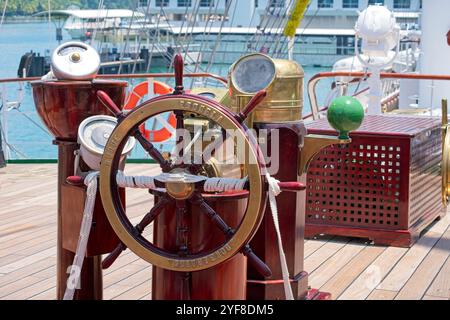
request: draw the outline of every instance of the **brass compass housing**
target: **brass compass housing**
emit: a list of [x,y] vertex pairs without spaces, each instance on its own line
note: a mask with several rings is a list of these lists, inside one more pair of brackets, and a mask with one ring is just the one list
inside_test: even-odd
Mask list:
[[252,122],[263,123],[277,123],[302,120],[303,100],[304,70],[297,62],[288,60],[273,59],[266,55],[258,53],[253,53],[242,57],[231,66],[228,77],[231,99],[231,108],[235,113],[240,112],[255,94],[259,91],[264,89],[267,93],[266,97],[258,106],[252,114],[248,123],[251,128]]

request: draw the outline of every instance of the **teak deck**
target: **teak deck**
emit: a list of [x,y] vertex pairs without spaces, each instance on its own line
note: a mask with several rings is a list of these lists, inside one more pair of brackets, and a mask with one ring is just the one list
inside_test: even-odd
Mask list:
[[[309,286],[331,293],[334,299],[450,299],[450,214],[430,227],[417,243],[409,249],[392,247],[375,246],[360,239],[324,236],[315,240],[305,241],[305,270],[310,273]],[[55,299],[56,228],[56,165],[46,164],[11,165],[0,170],[0,299]],[[112,267],[104,272],[104,299],[149,299],[151,295],[151,267],[128,250],[119,257]],[[152,199],[145,191],[134,191],[127,196],[127,208],[129,216],[137,220],[145,214],[146,208],[152,205],[144,199]],[[140,174],[144,171],[154,175],[158,170],[155,166],[147,164],[127,165],[129,173]]]

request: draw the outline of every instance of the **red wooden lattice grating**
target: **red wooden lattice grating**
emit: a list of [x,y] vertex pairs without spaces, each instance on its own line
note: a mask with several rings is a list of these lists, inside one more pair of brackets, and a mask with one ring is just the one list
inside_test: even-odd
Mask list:
[[[348,145],[337,145],[326,148],[314,158],[309,168],[307,176],[306,213],[307,231],[308,235],[308,226],[315,225],[317,233],[333,234],[337,227],[356,228],[369,231],[373,229],[392,231],[415,229],[420,223],[420,228],[425,227],[423,221],[428,221],[430,217],[439,216],[441,209],[441,184],[440,179],[441,141],[440,120],[435,118],[419,118],[382,115],[384,116],[367,116],[361,128],[351,134],[352,143]],[[326,120],[319,120],[307,125],[308,133],[321,134],[336,134],[328,125]],[[358,232],[355,236],[374,238],[372,234]],[[325,228],[319,233],[321,226]]]

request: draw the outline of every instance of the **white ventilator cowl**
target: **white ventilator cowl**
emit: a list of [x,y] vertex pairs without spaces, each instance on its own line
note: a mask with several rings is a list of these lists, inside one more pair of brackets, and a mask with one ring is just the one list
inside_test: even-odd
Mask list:
[[[93,116],[86,119],[80,124],[78,131],[78,142],[80,145],[80,155],[86,164],[93,170],[100,170],[101,160],[105,147],[112,132],[117,125],[117,119],[113,117],[104,115],[100,115],[96,116]],[[121,160],[123,160],[133,149],[135,145],[135,140],[132,136],[127,142],[122,152]]]
[[361,12],[355,26],[355,30],[358,37],[362,38],[362,52],[371,56],[386,56],[390,50],[396,47],[399,39],[400,29],[392,12],[385,7],[376,5],[374,6],[369,6],[368,8]]
[[56,48],[51,57],[51,65],[54,76],[59,80],[92,80],[96,76],[100,66],[100,58],[97,52],[93,47],[81,42],[67,42]]

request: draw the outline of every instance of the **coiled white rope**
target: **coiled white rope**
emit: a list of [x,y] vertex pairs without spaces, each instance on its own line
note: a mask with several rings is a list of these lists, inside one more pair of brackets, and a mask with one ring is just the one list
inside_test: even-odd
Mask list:
[[64,295],[63,300],[73,300],[74,294],[79,282],[82,268],[86,251],[93,218],[93,211],[96,198],[98,177],[99,173],[98,171],[93,171],[88,174],[85,179],[84,182],[87,187],[84,211],[81,225],[79,238],[76,251],[73,262],[70,268],[69,276],[67,280],[66,290]]

